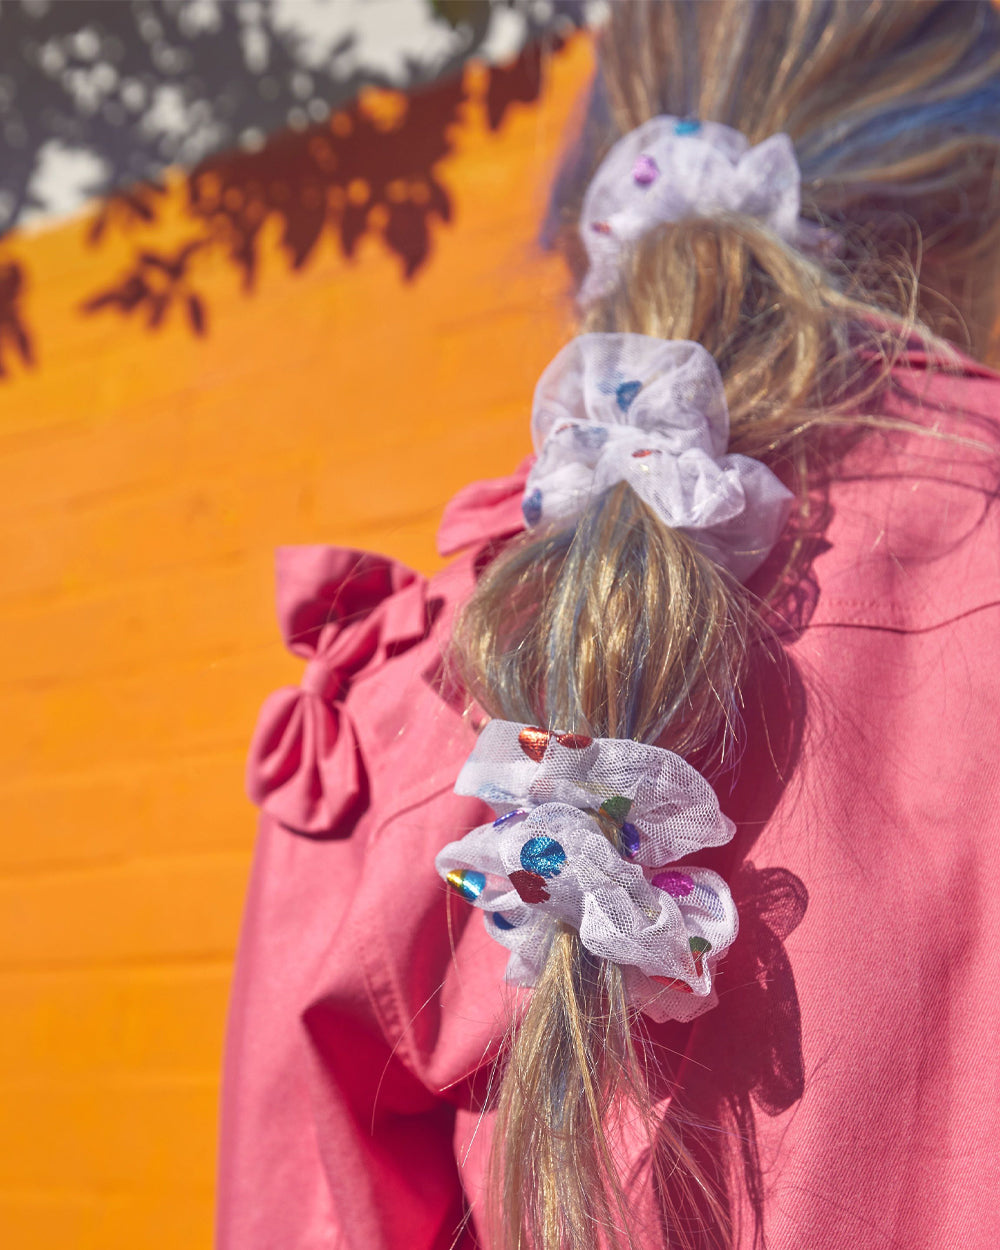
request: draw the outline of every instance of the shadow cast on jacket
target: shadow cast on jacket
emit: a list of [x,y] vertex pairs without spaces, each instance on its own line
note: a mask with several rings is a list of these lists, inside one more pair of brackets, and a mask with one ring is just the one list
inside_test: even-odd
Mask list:
[[[806,694],[796,668],[776,638],[756,649],[744,690],[746,743],[739,769],[728,789],[718,783],[721,807],[739,820],[732,843],[697,855],[697,862],[721,873],[729,883],[741,918],[738,938],[717,971],[718,1006],[688,1025],[645,1025],[645,1042],[654,1100],[662,1105],[661,1138],[651,1146],[654,1152],[667,1148],[667,1131],[680,1134],[717,1199],[734,1222],[747,1210],[752,1224],[752,1245],[763,1245],[763,1179],[757,1140],[757,1116],[779,1116],[802,1098],[805,1086],[800,1014],[793,969],[783,943],[805,916],[809,893],[799,877],[781,867],[757,868],[750,857],[755,842],[776,808],[794,774],[805,724]],[[668,1181],[658,1197],[666,1239],[670,1227],[681,1227],[707,1250],[721,1245],[717,1214],[700,1189]]]

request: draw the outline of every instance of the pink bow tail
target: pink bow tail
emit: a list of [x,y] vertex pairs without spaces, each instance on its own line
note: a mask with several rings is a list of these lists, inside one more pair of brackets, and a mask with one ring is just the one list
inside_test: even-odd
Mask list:
[[250,799],[279,823],[293,832],[316,837],[341,837],[350,833],[355,808],[364,788],[355,729],[346,710],[308,689],[289,686],[272,693],[263,705],[250,748],[245,782]]

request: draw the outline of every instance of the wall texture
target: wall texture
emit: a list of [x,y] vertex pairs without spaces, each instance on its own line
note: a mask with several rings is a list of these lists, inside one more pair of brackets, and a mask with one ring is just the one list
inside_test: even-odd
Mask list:
[[[0,240],[0,543],[3,547],[0,784],[6,814],[0,856],[0,1244],[15,1250],[203,1249],[210,1244],[218,1073],[228,983],[255,820],[242,791],[243,754],[260,700],[275,685],[296,678],[299,664],[281,651],[272,610],[272,550],[277,543],[324,541],[379,549],[427,571],[437,566],[432,537],[444,501],[468,480],[509,470],[528,450],[527,416],[536,375],[568,332],[563,266],[533,245],[552,169],[591,69],[591,44],[581,35],[546,60],[536,102],[507,101],[499,126],[485,71],[470,69],[433,174],[446,193],[452,220],[430,222],[430,251],[409,281],[392,236],[393,204],[426,201],[426,188],[391,184],[348,260],[342,234],[317,233],[304,252],[287,215],[253,207],[254,183],[210,188],[230,214],[202,219],[191,251],[193,186],[178,174],[155,197],[156,213],[143,213],[143,190],[52,230]],[[366,119],[390,137],[406,101],[375,95],[329,121],[329,135],[341,142]],[[233,221],[243,211],[255,220],[253,273],[241,258]],[[340,208],[365,201],[365,182],[318,190]],[[269,202],[282,198],[281,151]],[[322,152],[324,129],[306,137]]]

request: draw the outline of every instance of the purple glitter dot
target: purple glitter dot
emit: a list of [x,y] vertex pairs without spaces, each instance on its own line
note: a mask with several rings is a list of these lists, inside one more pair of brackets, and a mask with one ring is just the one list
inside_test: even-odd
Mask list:
[[526,809],[517,809],[516,810],[506,813],[496,818],[493,823],[493,828],[501,828],[513,819],[527,815]]
[[650,186],[658,177],[660,172],[658,164],[652,156],[644,153],[637,157],[632,170],[632,176],[635,183],[642,186]]
[[663,890],[675,898],[685,897],[691,893],[695,885],[695,881],[686,874],[676,871],[661,872],[652,877],[651,884]]
[[634,859],[640,848],[640,833],[636,826],[628,822],[623,822],[621,826],[621,835],[622,851],[627,858]]

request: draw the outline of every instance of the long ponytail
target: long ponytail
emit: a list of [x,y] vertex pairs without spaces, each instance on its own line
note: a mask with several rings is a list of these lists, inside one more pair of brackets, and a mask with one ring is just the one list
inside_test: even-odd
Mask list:
[[[697,340],[712,353],[721,371],[731,415],[730,450],[763,459],[797,493],[799,524],[808,519],[810,474],[832,431],[887,424],[876,412],[894,363],[909,341],[945,333],[984,350],[993,325],[1000,215],[995,186],[1000,163],[1000,22],[988,3],[844,3],[839,0],[717,0],[713,3],[630,0],[612,6],[584,153],[575,153],[561,182],[568,244],[584,181],[612,140],[659,113],[688,114],[738,127],[754,143],[781,129],[792,135],[803,168],[805,213],[838,233],[839,249],[821,263],[743,217],[696,218],[659,227],[628,252],[616,285],[581,315],[581,328]],[[490,715],[592,736],[652,740],[694,761],[709,777],[736,765],[747,663],[765,632],[773,581],[749,592],[620,483],[594,501],[569,530],[515,541],[487,567],[455,630],[455,649],[471,695]],[[734,1244],[722,1138],[699,1138],[699,1127],[668,1107],[642,1021],[627,1003],[620,969],[587,953],[572,929],[559,930],[527,1010],[511,1039],[495,1127],[489,1205],[496,1250],[624,1250],[625,1246],[728,1247]],[[637,1172],[622,1172],[625,1155],[645,1161]],[[639,1193],[657,1195],[655,1219]]]

